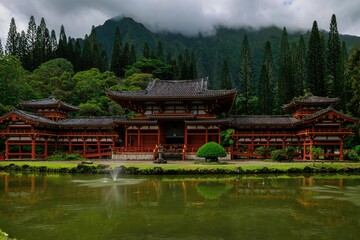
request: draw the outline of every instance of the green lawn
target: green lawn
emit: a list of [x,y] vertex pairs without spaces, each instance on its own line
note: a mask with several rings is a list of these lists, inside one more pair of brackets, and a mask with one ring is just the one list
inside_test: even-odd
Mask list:
[[[256,165],[236,165],[229,163],[230,164],[208,165],[197,164],[181,165],[155,164],[147,165],[142,165],[138,163],[134,162],[135,163],[127,163],[124,165],[128,168],[129,167],[135,167],[141,169],[152,169],[155,167],[160,167],[165,170],[171,170],[184,169],[188,170],[195,169],[228,169],[232,170],[240,166],[244,170],[254,170],[261,169],[265,167],[271,169],[286,170],[292,168],[297,168],[302,169],[307,166],[314,168],[333,168],[337,169],[348,168],[360,168],[360,163],[353,163],[347,162],[341,163],[337,162],[332,164],[330,163],[325,163],[317,162],[314,167],[313,162],[301,163],[303,162],[285,163],[277,163],[270,165],[265,164],[263,165],[257,162]],[[6,166],[10,164],[14,164],[20,166],[27,165],[31,166],[36,167],[44,166],[50,169],[68,168],[69,169],[76,167],[78,164],[78,162],[70,162],[66,163],[62,162],[54,162],[44,161],[40,162],[28,161],[0,161],[0,166]],[[102,165],[108,165],[112,168],[119,166],[121,164],[103,162]],[[99,165],[97,162],[93,166]]]

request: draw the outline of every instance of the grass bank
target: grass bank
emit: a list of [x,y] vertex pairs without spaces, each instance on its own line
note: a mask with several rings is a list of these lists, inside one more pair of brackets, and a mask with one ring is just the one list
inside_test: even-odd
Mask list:
[[244,164],[244,162],[230,161],[226,164],[204,165],[191,162],[173,162],[170,164],[154,164],[151,162],[133,162],[129,161],[125,162],[117,162],[97,161],[91,164],[86,164],[78,162],[58,162],[10,161],[0,162],[0,170],[9,172],[12,171],[39,172],[78,173],[102,174],[107,173],[112,169],[118,167],[122,173],[127,174],[162,175],[169,174],[169,175],[192,174],[246,174],[269,173],[356,173],[360,173],[360,163],[343,162],[329,163],[318,162],[315,165],[311,162],[300,162],[278,163],[261,162],[257,161],[253,163],[249,161]]

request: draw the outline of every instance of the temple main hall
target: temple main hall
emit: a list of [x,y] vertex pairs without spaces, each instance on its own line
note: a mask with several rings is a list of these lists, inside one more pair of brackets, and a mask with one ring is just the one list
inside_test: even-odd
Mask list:
[[168,158],[180,160],[196,159],[195,153],[200,146],[211,141],[220,143],[222,130],[233,129],[234,146],[226,148],[229,159],[254,158],[264,157],[260,150],[265,148],[284,149],[290,145],[297,150],[296,159],[312,160],[314,147],[322,147],[325,151],[321,154],[327,159],[343,159],[344,151],[343,145],[345,137],[352,134],[351,126],[357,120],[334,109],[339,99],[309,95],[295,99],[282,107],[286,115],[230,115],[237,94],[237,90],[212,90],[208,88],[208,78],[191,80],[151,80],[146,89],[141,91],[106,91],[107,96],[127,110],[128,114],[122,116],[98,117],[69,117],[70,113],[79,111],[79,108],[56,99],[44,99],[27,101],[20,104],[21,109],[15,109],[0,117],[0,136],[4,150],[1,159],[20,159],[43,160],[57,152],[77,153],[85,158],[108,158],[126,160],[152,160],[156,158],[158,148],[162,145]]

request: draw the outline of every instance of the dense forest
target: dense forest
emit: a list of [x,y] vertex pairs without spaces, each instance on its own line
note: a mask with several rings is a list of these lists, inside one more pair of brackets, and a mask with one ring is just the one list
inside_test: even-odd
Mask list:
[[280,29],[273,27],[256,30],[250,28],[234,29],[218,27],[213,35],[205,36],[201,34],[191,37],[166,32],[154,33],[130,18],[110,19],[101,26],[91,28],[91,32],[82,39],[74,39],[67,36],[63,25],[57,38],[55,30],[49,30],[44,19],[37,25],[34,17],[30,16],[27,31],[18,32],[15,19],[11,19],[7,40],[4,44],[0,43],[0,92],[1,96],[0,113],[4,114],[21,101],[35,99],[53,97],[81,107],[80,115],[116,115],[125,113],[123,109],[108,99],[104,94],[105,89],[130,91],[144,89],[151,78],[168,79],[190,79],[209,76],[211,89],[228,89],[235,88],[239,91],[232,114],[282,114],[281,106],[295,97],[300,97],[310,93],[321,96],[339,97],[341,101],[337,109],[356,117],[360,117],[360,50],[357,46],[358,37],[340,35],[337,28],[336,16],[332,15],[328,32],[320,31],[315,20],[309,32],[288,32],[286,28]]

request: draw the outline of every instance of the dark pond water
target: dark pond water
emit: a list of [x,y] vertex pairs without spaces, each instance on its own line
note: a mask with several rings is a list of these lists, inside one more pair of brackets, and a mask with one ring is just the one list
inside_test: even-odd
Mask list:
[[178,239],[296,239],[360,239],[360,176],[313,176],[309,177],[295,176],[291,177],[287,176],[212,176],[208,177],[186,176],[139,177],[125,176],[114,182],[105,176],[61,175],[11,175],[0,172],[0,229],[19,239],[52,239]]

